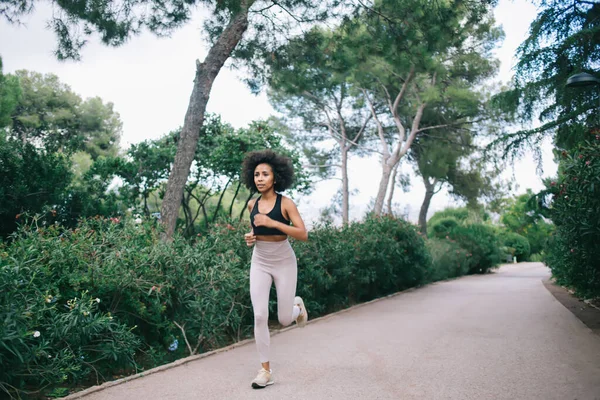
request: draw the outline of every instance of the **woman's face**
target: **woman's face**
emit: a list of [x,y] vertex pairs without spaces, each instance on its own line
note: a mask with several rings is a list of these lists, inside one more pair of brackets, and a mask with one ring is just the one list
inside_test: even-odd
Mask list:
[[263,193],[267,192],[273,188],[274,182],[274,175],[271,166],[263,163],[256,166],[254,173],[254,182],[259,192]]

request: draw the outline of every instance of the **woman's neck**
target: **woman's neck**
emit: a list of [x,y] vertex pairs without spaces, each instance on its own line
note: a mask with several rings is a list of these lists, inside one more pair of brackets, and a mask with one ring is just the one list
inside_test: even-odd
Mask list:
[[271,200],[277,196],[276,192],[272,189],[265,193],[261,193],[261,198],[267,200],[267,201]]

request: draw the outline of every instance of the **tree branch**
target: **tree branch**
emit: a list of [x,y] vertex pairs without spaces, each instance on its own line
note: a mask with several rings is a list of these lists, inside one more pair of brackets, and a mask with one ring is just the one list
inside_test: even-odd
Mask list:
[[407,140],[400,153],[399,152],[400,157],[404,156],[408,150],[411,146],[418,132],[418,127],[422,118],[424,110],[426,106],[426,103],[422,103],[419,107],[416,114],[410,134]]
[[335,164],[314,165],[311,164],[305,164],[301,166],[304,168],[322,168],[337,167],[341,168],[341,165]]
[[407,89],[408,85],[414,76],[414,66],[411,66],[411,69],[409,75],[405,81],[404,81],[403,85],[394,102],[392,108],[392,115],[397,116],[397,108]]
[[189,342],[184,328],[185,328],[185,323],[182,325],[179,324],[175,321],[172,322],[181,330],[181,331],[186,344],[189,352],[190,352],[190,355],[194,355],[194,353]]
[[[348,140],[350,143],[356,146],[358,146],[357,142],[358,140],[365,130],[368,123],[372,117],[372,116],[370,113],[367,118],[365,120],[359,131],[353,140]],[[351,146],[349,146],[348,145],[347,150],[350,150]]]
[[375,109],[365,89],[361,89],[369,105],[371,113],[377,125],[378,133],[381,142],[384,159],[388,159],[390,155],[389,152],[388,146],[385,140],[383,127],[376,114]]

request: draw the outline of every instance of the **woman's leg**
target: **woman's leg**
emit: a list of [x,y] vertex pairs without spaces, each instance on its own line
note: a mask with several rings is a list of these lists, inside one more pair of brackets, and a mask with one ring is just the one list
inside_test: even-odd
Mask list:
[[250,271],[250,292],[254,315],[254,332],[257,349],[261,363],[265,364],[269,362],[269,354],[270,338],[268,326],[268,318],[269,312],[268,307],[270,290],[272,283],[272,276],[259,265],[253,262]]
[[292,256],[286,259],[278,268],[273,271],[273,277],[277,293],[278,319],[281,325],[286,326],[290,325],[295,320],[299,314],[300,310],[294,303],[297,281],[297,263],[296,258],[292,250],[290,249]]

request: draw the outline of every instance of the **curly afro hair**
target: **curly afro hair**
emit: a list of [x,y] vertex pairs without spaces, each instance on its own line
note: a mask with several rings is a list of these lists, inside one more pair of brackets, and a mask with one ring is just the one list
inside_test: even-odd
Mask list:
[[254,181],[254,172],[256,167],[260,164],[267,164],[271,166],[274,174],[274,191],[281,192],[292,186],[294,178],[294,171],[292,161],[287,157],[279,155],[271,150],[268,149],[260,151],[248,152],[243,162],[242,178],[243,182],[247,188],[254,192],[258,191]]

